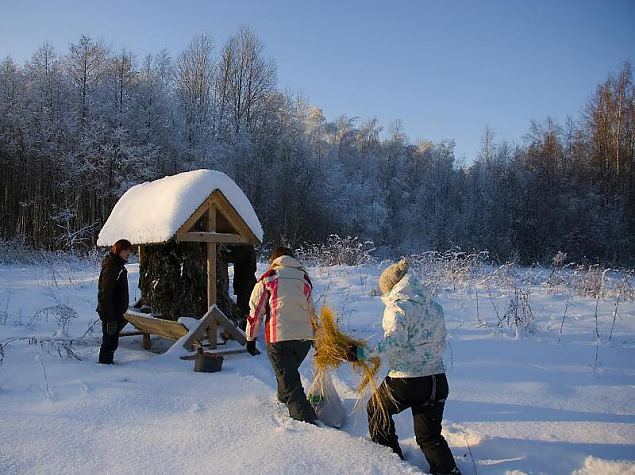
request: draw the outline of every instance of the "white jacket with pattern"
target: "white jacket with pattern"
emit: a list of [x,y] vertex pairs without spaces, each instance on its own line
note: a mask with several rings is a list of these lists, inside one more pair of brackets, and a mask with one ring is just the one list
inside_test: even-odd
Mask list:
[[446,372],[443,359],[446,343],[446,329],[442,307],[433,300],[429,292],[410,274],[405,275],[382,300],[386,303],[382,324],[385,338],[377,344],[374,353],[387,357],[390,377],[402,378],[427,376]]

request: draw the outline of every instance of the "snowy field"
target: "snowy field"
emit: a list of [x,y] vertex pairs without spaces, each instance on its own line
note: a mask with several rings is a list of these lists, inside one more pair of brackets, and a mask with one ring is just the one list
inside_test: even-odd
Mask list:
[[[153,336],[153,353],[142,350],[141,337],[123,337],[112,367],[95,364],[101,332],[88,330],[95,319],[97,264],[68,263],[55,266],[0,266],[0,341],[4,346],[4,358],[0,368],[0,474],[29,473],[119,473],[374,474],[425,473],[427,465],[414,440],[409,412],[397,416],[397,429],[407,461],[402,462],[388,450],[369,442],[364,411],[353,411],[356,378],[345,365],[334,375],[335,385],[351,414],[343,430],[319,428],[291,421],[274,402],[274,378],[266,354],[227,356],[221,373],[205,374],[192,372],[193,363],[160,354],[169,343]],[[511,299],[506,286],[478,290],[478,314],[476,292],[461,286],[441,285],[437,298],[445,309],[450,344],[446,356],[450,393],[445,416],[445,434],[463,474],[513,473],[586,474],[635,473],[635,304],[631,301],[620,302],[613,334],[609,340],[616,298],[600,299],[547,291],[538,284],[529,290],[529,302],[534,319],[534,331],[519,332],[505,325],[496,325]],[[380,271],[375,266],[359,267],[325,267],[311,269],[320,305],[325,301],[334,308],[345,331],[377,341],[381,333],[382,302],[372,294]],[[131,301],[135,296],[138,267],[132,263],[129,267]],[[312,366],[310,357],[301,368],[306,388],[311,380]],[[70,357],[62,341],[74,339],[69,349],[81,360]],[[596,336],[597,303],[599,342]]]

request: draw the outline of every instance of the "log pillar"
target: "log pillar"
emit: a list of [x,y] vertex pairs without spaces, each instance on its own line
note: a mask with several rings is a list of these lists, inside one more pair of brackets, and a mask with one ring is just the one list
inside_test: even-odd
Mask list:
[[[207,242],[207,297],[208,309],[217,302],[217,293],[216,258],[217,244],[213,242]],[[210,349],[216,349],[217,343],[217,330],[216,319],[212,318],[208,333],[210,345]],[[207,224],[208,232],[216,232],[216,210],[214,206],[211,206],[208,210],[208,222]]]

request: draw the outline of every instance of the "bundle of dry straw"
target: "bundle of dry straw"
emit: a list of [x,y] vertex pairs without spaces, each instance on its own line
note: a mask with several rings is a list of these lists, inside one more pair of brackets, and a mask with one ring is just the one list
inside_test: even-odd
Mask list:
[[[367,347],[366,340],[356,339],[342,332],[337,325],[334,313],[330,308],[324,306],[321,310],[321,318],[320,325],[316,333],[315,345],[316,349],[314,360],[315,367],[317,372],[336,369],[344,362],[348,362],[347,356],[352,345],[359,347]],[[377,409],[375,417],[385,420],[389,417],[385,403],[392,400],[392,395],[383,393],[383,397],[379,398],[377,376],[381,361],[377,355],[366,360],[357,360],[350,363],[354,371],[361,375],[360,383],[356,389],[358,403],[355,407],[359,407],[359,402],[369,397]]]

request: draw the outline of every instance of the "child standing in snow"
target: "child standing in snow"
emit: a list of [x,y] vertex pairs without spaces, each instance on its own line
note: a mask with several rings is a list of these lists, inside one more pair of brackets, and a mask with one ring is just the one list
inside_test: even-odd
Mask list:
[[408,273],[408,263],[404,259],[389,267],[380,275],[379,286],[386,306],[383,318],[384,339],[367,355],[362,347],[351,347],[349,360],[367,359],[372,352],[387,357],[390,371],[378,389],[378,393],[390,416],[387,421],[377,416],[378,406],[372,398],[367,407],[370,437],[373,441],[392,448],[403,459],[392,416],[410,408],[413,416],[416,440],[429,463],[431,474],[458,474],[459,472],[447,443],[441,433],[445,401],[449,391],[443,359],[446,342],[446,332],[443,310],[431,297],[414,276]]
[[129,302],[127,272],[125,265],[132,251],[132,244],[127,240],[121,239],[114,244],[108,254],[104,257],[99,278],[98,291],[98,305],[97,309],[102,323],[102,343],[99,354],[99,363],[106,364],[113,364],[114,353],[118,346],[119,333],[127,323],[123,315],[128,308]]
[[287,405],[290,416],[294,419],[315,424],[316,415],[305,394],[298,369],[310,350],[314,334],[315,310],[312,295],[312,284],[306,272],[287,247],[278,247],[273,252],[270,259],[270,268],[258,280],[252,292],[250,300],[250,314],[246,327],[247,350],[253,355],[258,354],[255,343],[263,315],[265,315],[265,338],[267,351],[276,376],[278,400]]

